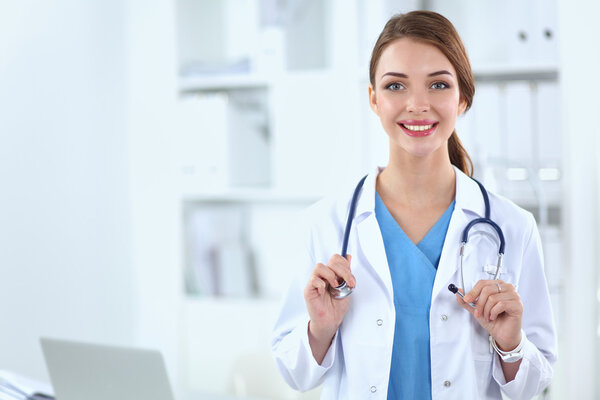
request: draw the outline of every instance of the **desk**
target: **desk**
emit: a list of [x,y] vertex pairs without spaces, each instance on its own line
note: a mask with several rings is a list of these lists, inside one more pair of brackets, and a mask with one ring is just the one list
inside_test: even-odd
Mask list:
[[231,395],[215,394],[196,392],[192,392],[188,391],[186,392],[182,392],[175,396],[175,400],[266,400],[262,399],[253,397],[252,398],[248,397],[238,397]]

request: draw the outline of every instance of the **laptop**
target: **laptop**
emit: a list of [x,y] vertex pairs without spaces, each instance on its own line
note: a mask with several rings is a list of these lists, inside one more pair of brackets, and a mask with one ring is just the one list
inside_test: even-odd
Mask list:
[[173,393],[169,382],[165,365],[161,354],[157,351],[92,344],[46,338],[41,338],[41,344],[47,367],[57,400],[138,400],[174,400]]

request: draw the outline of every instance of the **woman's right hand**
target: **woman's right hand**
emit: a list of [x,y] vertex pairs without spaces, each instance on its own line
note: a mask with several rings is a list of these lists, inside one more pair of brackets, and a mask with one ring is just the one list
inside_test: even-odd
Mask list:
[[351,296],[341,299],[335,299],[329,292],[329,287],[336,287],[341,283],[337,280],[344,280],[353,289],[356,285],[356,281],[350,270],[351,255],[347,255],[347,259],[337,254],[332,256],[327,265],[319,263],[315,266],[310,279],[304,291],[304,297],[310,318],[309,327],[309,341],[316,360],[320,364],[337,330],[349,308]]

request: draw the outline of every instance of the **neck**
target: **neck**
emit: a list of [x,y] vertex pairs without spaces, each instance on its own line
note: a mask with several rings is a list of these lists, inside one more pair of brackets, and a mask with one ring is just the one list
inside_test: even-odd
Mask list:
[[377,178],[377,191],[382,198],[392,199],[397,202],[413,209],[420,209],[435,206],[446,206],[451,203],[455,196],[456,175],[446,151],[445,157],[394,157],[390,153],[390,161],[387,167]]

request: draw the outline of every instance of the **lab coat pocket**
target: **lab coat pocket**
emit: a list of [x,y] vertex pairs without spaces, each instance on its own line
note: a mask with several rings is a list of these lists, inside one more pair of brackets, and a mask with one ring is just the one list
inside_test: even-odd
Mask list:
[[490,396],[491,385],[494,381],[492,376],[492,372],[493,362],[492,354],[489,354],[483,357],[474,359],[474,366],[476,373],[476,378],[478,397],[479,399],[498,398],[495,396]]
[[381,393],[387,393],[387,384],[389,376],[390,365],[391,359],[389,350],[386,345],[382,344],[366,343],[363,342],[359,343],[353,343],[351,347],[344,349],[345,366],[347,370],[347,375],[354,377],[361,377],[351,382],[352,394],[352,398],[361,399],[381,398]]
[[[498,263],[498,241],[496,235],[488,231],[488,227],[484,225],[481,226],[477,225],[477,230],[472,232],[468,244],[464,250],[464,256],[462,262],[462,275],[463,273],[467,291],[480,280],[489,280],[494,279]],[[504,279],[509,275],[505,266],[502,266],[499,271],[498,279]]]
[[[496,263],[485,263],[479,267],[477,272],[474,275],[472,284],[474,285],[477,281],[482,280],[493,280],[495,276],[497,267]],[[497,279],[504,281],[504,282],[513,283],[513,278],[514,274],[508,269],[504,266],[501,266]]]
[[[493,354],[490,350],[489,335],[487,331],[479,325],[479,324],[473,317],[470,322],[472,325],[471,333],[472,332],[471,341],[470,339],[473,364],[477,382],[477,386],[479,394],[486,393],[489,383],[492,379]],[[484,399],[484,396],[479,397]]]
[[470,340],[471,344],[471,350],[473,354],[473,358],[476,360],[492,362],[491,361],[493,354],[490,347],[489,337],[489,333],[479,324],[475,318],[470,318],[470,323],[472,326],[471,332],[473,333]]

